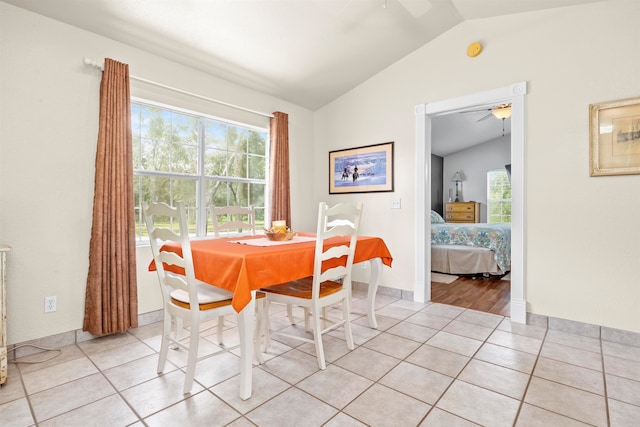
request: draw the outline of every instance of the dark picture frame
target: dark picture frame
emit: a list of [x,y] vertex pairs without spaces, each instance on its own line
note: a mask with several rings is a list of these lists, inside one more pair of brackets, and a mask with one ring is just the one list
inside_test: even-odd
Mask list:
[[339,150],[329,151],[329,194],[381,192],[394,192],[394,141],[383,143]]
[[631,174],[640,174],[640,98],[630,98],[598,104],[589,105],[590,117],[590,176],[626,175]]

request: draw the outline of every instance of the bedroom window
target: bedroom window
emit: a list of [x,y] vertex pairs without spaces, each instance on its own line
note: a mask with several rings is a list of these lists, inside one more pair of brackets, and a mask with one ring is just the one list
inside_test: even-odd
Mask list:
[[507,224],[511,223],[511,187],[508,175],[506,169],[500,169],[487,172],[487,223],[503,223]]
[[208,210],[210,205],[223,206],[236,205],[254,207],[257,228],[263,227],[267,186],[268,144],[268,129],[241,124],[193,112],[136,100],[131,102],[136,230],[136,240],[140,243],[147,242],[147,232],[141,209],[143,201],[161,201],[173,206],[178,199],[184,201],[188,219],[188,226],[192,235],[203,236],[213,231]]

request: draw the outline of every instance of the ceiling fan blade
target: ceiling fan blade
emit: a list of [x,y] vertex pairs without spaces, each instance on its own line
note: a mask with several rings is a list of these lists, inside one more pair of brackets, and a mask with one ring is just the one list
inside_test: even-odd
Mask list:
[[482,109],[478,109],[470,110],[460,111],[460,113],[475,113],[485,111],[492,111],[492,109],[490,108],[480,108]]
[[492,115],[491,111],[490,113],[489,113],[481,118],[476,121],[478,122],[483,121],[491,117]]

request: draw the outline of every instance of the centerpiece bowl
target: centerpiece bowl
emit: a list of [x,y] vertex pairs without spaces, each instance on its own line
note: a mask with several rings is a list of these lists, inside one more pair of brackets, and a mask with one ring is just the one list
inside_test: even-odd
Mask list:
[[274,241],[287,241],[292,239],[296,233],[293,231],[278,232],[274,232],[269,230],[265,230],[265,234],[269,240]]

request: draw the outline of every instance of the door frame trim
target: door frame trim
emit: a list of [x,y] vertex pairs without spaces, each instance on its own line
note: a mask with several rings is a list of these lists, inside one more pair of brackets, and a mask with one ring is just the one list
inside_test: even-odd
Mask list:
[[431,117],[484,106],[505,103],[512,103],[511,128],[511,162],[512,166],[511,179],[512,194],[511,271],[511,320],[517,323],[526,323],[526,313],[527,305],[525,295],[526,262],[525,251],[526,231],[525,194],[525,103],[527,91],[527,82],[519,82],[509,86],[436,102],[415,105],[416,129],[416,201],[415,205],[416,231],[414,301],[425,302],[431,300],[431,260],[430,241],[427,237],[430,226],[430,215],[425,214],[431,205],[430,187],[431,183]]

